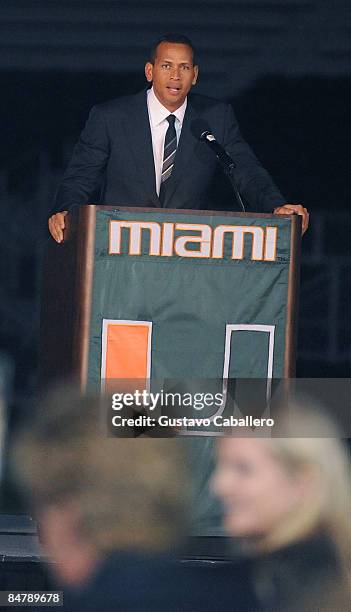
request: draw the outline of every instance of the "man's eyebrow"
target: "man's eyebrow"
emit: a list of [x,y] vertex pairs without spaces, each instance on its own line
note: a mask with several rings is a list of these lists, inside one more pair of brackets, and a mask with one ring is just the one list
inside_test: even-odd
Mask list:
[[[167,59],[161,59],[160,61],[164,63],[171,63],[169,64],[175,63],[171,60]],[[182,61],[184,62],[180,62],[179,65],[190,65],[191,63],[191,61]]]

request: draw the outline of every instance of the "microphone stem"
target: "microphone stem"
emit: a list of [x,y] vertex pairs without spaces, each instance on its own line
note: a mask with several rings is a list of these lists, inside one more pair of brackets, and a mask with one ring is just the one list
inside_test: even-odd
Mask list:
[[225,173],[228,177],[230,181],[237,201],[242,212],[246,213],[246,210],[235,180],[234,173],[234,163],[230,164],[230,165],[227,163],[223,163],[221,159],[217,156],[218,159]]

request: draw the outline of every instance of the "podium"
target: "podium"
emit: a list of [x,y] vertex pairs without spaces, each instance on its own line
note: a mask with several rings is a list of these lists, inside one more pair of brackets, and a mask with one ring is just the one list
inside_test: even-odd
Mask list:
[[[70,212],[66,217],[67,227],[62,244],[49,240],[45,263],[41,326],[40,375],[43,386],[63,376],[75,377],[82,387],[101,388],[102,381],[113,379],[174,380],[194,379],[223,381],[223,390],[228,380],[245,378],[264,380],[268,390],[272,380],[294,376],[297,305],[301,232],[301,219],[295,215],[276,216],[250,213],[86,205]],[[197,535],[223,535],[219,509],[207,486],[214,459],[214,436],[211,427],[201,434],[195,428],[185,442],[191,444],[195,477],[199,484],[195,506],[199,511],[194,520],[199,527]]]
[[[144,377],[261,377],[294,377],[297,299],[299,277],[300,221],[297,215],[275,216],[260,214],[142,208],[131,208],[88,205],[69,212],[63,243],[58,244],[50,238],[45,259],[41,322],[40,377],[43,385],[63,376],[73,376],[83,387],[87,384],[99,385],[101,375],[115,378]],[[141,323],[134,339],[142,354],[135,369],[129,362],[113,364],[113,321],[121,323],[117,334],[126,354],[128,350],[127,336],[134,323]]]

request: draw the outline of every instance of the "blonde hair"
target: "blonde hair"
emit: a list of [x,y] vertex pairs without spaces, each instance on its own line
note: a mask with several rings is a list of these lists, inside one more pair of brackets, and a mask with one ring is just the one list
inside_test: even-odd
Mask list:
[[81,396],[78,392],[61,388],[44,401],[37,415],[17,437],[12,454],[13,465],[19,482],[29,495],[35,507],[41,510],[48,506],[72,501],[79,510],[79,529],[99,551],[106,552],[111,549],[129,547],[154,550],[163,549],[179,539],[185,531],[186,501],[186,468],[183,449],[179,448],[177,440],[150,438],[141,439],[109,438],[103,433],[101,426],[101,416],[106,409],[106,402],[98,396]]
[[298,505],[282,524],[278,524],[272,532],[264,538],[261,544],[264,549],[269,550],[279,548],[308,536],[320,528],[328,534],[335,546],[335,550],[345,568],[350,569],[351,545],[351,463],[348,451],[340,437],[340,433],[333,422],[319,410],[307,404],[303,406],[294,405],[289,407],[288,435],[284,437],[265,439],[264,443],[291,477],[308,476],[310,494],[303,497]]

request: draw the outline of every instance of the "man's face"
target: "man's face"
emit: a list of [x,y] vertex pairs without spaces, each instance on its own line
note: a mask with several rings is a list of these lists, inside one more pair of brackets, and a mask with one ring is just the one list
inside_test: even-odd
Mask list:
[[152,82],[155,94],[158,99],[171,113],[182,105],[187,95],[191,88],[196,82],[198,74],[198,67],[193,65],[193,58],[191,48],[184,44],[176,43],[163,42],[158,45],[154,64],[147,62],[145,66],[145,74],[148,82]]

